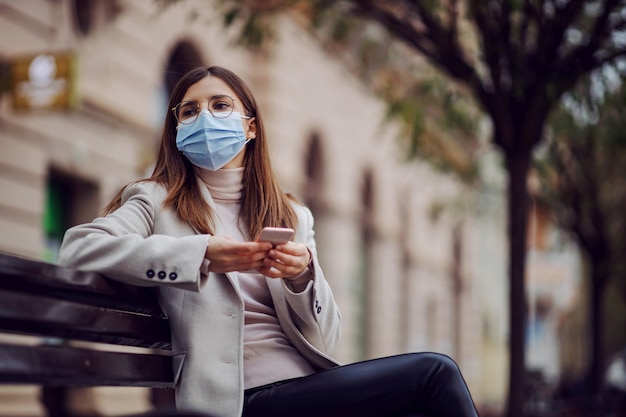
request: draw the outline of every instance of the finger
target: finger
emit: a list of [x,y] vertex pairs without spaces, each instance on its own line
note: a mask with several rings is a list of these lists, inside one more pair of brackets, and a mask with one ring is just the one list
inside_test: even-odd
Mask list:
[[263,261],[256,261],[258,262],[254,262],[243,264],[238,264],[235,270],[240,271],[244,271],[259,270],[259,269],[264,267],[264,265]]
[[264,265],[256,270],[263,275],[270,278],[282,278],[283,276],[283,272],[276,268],[272,267],[268,267],[267,265]]
[[303,244],[296,244],[292,242],[288,242],[287,244],[283,244],[277,245],[274,249],[280,252],[298,256],[304,254],[307,249],[306,248]]
[[294,256],[290,254],[276,250],[270,250],[267,255],[267,258],[270,259],[278,261],[284,264],[293,264],[294,260]]
[[252,265],[256,268],[264,264],[265,258],[266,260],[268,256],[268,252],[255,252],[255,253],[243,255],[236,256],[231,260],[231,264],[236,268],[234,269],[239,269],[243,266],[248,267]]
[[305,268],[305,266],[297,264],[290,265],[283,263],[271,258],[266,258],[264,261],[264,268],[270,272],[268,276],[277,278],[281,277],[283,278],[287,278],[299,275]]
[[260,260],[268,256],[268,250],[271,248],[257,248],[253,249],[249,248],[236,248],[232,247],[228,248],[210,247],[208,251],[211,256],[211,261],[219,261],[232,263],[249,261],[252,260]]
[[311,256],[309,251],[306,245],[300,243],[296,244],[290,241],[289,244],[277,246],[274,250],[280,253],[288,254],[293,256],[294,260],[291,262],[286,258],[281,258],[278,254],[276,257],[286,263],[293,263],[297,265],[308,265]]
[[298,272],[303,270],[308,264],[310,259],[308,251],[307,252],[306,247],[303,253],[299,253],[294,255],[284,253],[276,250],[272,250],[268,252],[268,258],[275,260],[288,267],[291,267],[292,269],[285,272],[290,274],[294,271]]
[[286,265],[274,259],[268,257],[263,260],[263,268],[266,272],[270,272],[268,276],[274,276],[278,274],[282,276],[285,271],[284,271],[287,267]]
[[268,257],[270,252],[266,251],[259,251],[261,252],[256,252],[248,254],[240,255],[236,258],[240,262],[258,262],[262,261]]
[[238,242],[233,244],[230,248],[234,253],[243,254],[247,254],[261,252],[266,252],[272,248],[272,244],[268,242]]
[[262,242],[240,241],[233,238],[227,235],[218,235],[211,238],[209,242],[209,246],[217,246],[222,248],[226,250],[238,252],[246,252],[260,250],[267,250],[272,247],[271,243],[267,242]]
[[217,272],[221,272],[240,271],[254,269],[262,266],[264,259],[268,258],[266,250],[261,252],[256,252],[248,254],[242,254],[222,253],[218,256],[216,256],[211,259],[210,270]]

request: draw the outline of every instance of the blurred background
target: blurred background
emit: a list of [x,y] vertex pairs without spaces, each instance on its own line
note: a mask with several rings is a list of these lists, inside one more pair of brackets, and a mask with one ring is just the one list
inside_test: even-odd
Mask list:
[[[507,202],[508,175],[502,153],[491,141],[493,123],[467,89],[449,79],[423,56],[396,42],[378,26],[366,22],[344,27],[343,36],[337,36],[338,26],[313,25],[314,11],[301,5],[271,14],[267,34],[237,14],[258,2],[122,0],[0,0],[0,251],[54,263],[65,229],[75,224],[92,220],[125,183],[151,174],[170,92],[180,76],[195,66],[219,65],[233,70],[250,85],[264,115],[274,169],[284,189],[304,200],[314,213],[319,258],[343,313],[343,339],[335,355],[342,363],[413,351],[438,351],[457,360],[482,415],[501,415],[506,405],[509,380],[509,238]],[[585,384],[590,368],[592,329],[589,297],[594,268],[587,249],[561,219],[577,212],[569,202],[546,191],[551,179],[564,177],[576,151],[560,166],[549,158],[557,147],[537,146],[537,165],[529,171],[524,312],[525,402],[528,413],[540,414],[548,402],[589,394]],[[77,416],[112,415],[145,411],[172,400],[170,393],[140,388],[64,389],[61,408]],[[603,366],[626,346],[625,269],[612,271],[600,307],[604,312]],[[624,258],[625,173],[591,168],[612,199],[612,211],[599,214],[615,237],[614,259]],[[42,400],[42,388],[30,386],[1,386],[0,416],[35,416],[56,415]],[[560,137],[584,136],[575,122],[582,114],[569,111],[560,117],[548,136],[556,146]],[[599,157],[601,167],[616,169],[626,166],[626,159],[610,160],[606,153]],[[616,97],[610,109],[621,108],[624,99]],[[583,194],[586,204],[604,199]],[[623,158],[622,147],[608,153]],[[620,144],[619,125],[612,131]],[[591,156],[590,147],[578,152]]]

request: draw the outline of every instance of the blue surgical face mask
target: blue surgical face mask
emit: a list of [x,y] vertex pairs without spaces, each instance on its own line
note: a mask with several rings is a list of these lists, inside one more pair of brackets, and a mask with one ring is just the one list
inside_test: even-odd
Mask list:
[[179,124],[177,128],[176,143],[177,147],[189,160],[194,165],[214,171],[218,170],[232,160],[243,148],[248,141],[245,136],[242,125],[242,116],[236,111],[224,119],[216,118],[207,110],[203,109],[196,120],[190,124]]

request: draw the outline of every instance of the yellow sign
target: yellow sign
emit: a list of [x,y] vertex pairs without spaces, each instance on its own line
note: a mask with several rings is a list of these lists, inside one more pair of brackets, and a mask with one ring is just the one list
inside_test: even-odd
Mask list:
[[42,53],[34,56],[15,59],[12,65],[13,95],[13,105],[16,110],[63,109],[71,108],[75,103],[74,83],[75,73],[74,56],[69,53]]

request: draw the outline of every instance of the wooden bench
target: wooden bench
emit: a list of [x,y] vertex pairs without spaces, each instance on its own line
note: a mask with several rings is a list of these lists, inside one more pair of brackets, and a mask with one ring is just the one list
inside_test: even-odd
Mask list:
[[[8,343],[0,337],[0,384],[39,384],[44,386],[57,387],[129,386],[167,388],[173,388],[173,372],[169,352],[171,348],[169,325],[157,302],[153,289],[129,286],[110,280],[99,274],[78,271],[46,263],[0,253],[0,332],[35,336],[34,343],[20,344]],[[124,352],[112,345],[146,348],[146,352]],[[100,344],[78,343],[74,341],[98,342]]]

